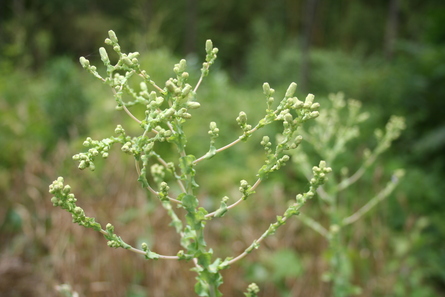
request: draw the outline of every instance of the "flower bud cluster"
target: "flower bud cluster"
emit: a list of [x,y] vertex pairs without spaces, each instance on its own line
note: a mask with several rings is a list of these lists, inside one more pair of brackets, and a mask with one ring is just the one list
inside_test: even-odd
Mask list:
[[155,183],[159,185],[164,179],[165,175],[164,166],[163,166],[159,164],[154,164],[150,167],[151,175],[152,175],[155,182]]
[[313,168],[314,177],[310,179],[310,187],[309,191],[303,194],[298,194],[296,197],[297,204],[303,205],[307,200],[313,198],[315,195],[317,188],[321,185],[327,180],[326,175],[326,174],[331,172],[333,170],[329,167],[325,167],[325,164],[326,165],[324,161],[320,161],[320,163],[319,167],[315,166]]
[[92,228],[97,231],[101,230],[100,224],[96,222],[94,218],[90,218],[85,215],[84,210],[76,205],[77,200],[74,195],[71,191],[71,187],[68,185],[64,185],[64,180],[61,176],[49,186],[49,192],[54,196],[50,199],[54,206],[59,207],[66,210],[72,214],[73,222],[88,228]]
[[159,187],[159,191],[158,195],[160,200],[163,201],[168,201],[168,193],[170,189],[166,182],[161,182]]
[[327,167],[326,162],[322,160],[321,162],[320,160],[319,166],[314,166],[312,169],[313,173],[313,177],[310,181],[311,189],[312,187],[316,190],[320,185],[324,184],[327,179],[326,175],[332,172],[332,171],[331,167]]
[[249,132],[252,128],[252,126],[248,124],[247,123],[247,116],[245,112],[243,111],[241,111],[236,119],[236,120],[238,124],[243,130],[245,132]]
[[269,84],[266,81],[263,85],[263,92],[266,97],[267,107],[267,112],[271,112],[272,110],[272,105],[274,101],[274,99],[273,95],[275,91],[275,90],[271,88]]
[[100,141],[94,140],[89,137],[88,136],[84,142],[83,141],[83,145],[91,148],[85,153],[78,153],[73,156],[73,160],[79,161],[78,168],[82,170],[88,168],[93,171],[95,170],[95,166],[94,161],[95,158],[100,155],[104,159],[108,158],[109,154],[109,149],[110,151],[112,145],[117,142],[122,142],[125,137],[125,131],[119,124],[115,130],[116,134],[122,134],[118,137],[113,137],[104,139]]
[[398,138],[400,136],[402,129],[403,131],[406,127],[405,121],[403,117],[396,116],[392,116],[389,120],[385,127],[386,132],[383,141],[385,144],[385,148],[389,147],[391,142]]
[[250,283],[247,289],[247,293],[245,293],[245,296],[248,297],[256,297],[260,290],[257,284],[254,283]]
[[247,199],[251,194],[256,193],[252,190],[252,186],[248,184],[249,183],[245,180],[241,180],[240,183],[239,191],[242,193],[242,199]]
[[264,136],[261,142],[260,143],[264,148],[267,154],[271,154],[272,152],[272,148],[271,150],[272,143],[268,140],[270,140],[269,136]]
[[[263,127],[277,121],[282,121],[283,125],[283,129],[282,133],[277,135],[277,144],[274,151],[267,136],[262,139],[261,144],[265,149],[267,158],[264,165],[259,170],[257,176],[261,179],[265,178],[268,174],[279,169],[289,160],[289,156],[285,152],[285,151],[297,148],[302,140],[302,136],[297,134],[297,129],[306,121],[319,116],[318,109],[320,105],[314,102],[314,97],[311,93],[307,96],[305,102],[300,101],[297,97],[292,97],[295,93],[297,85],[296,83],[291,83],[288,88],[284,97],[274,110],[271,106],[274,100],[272,96],[275,93],[268,83],[263,83],[263,91],[266,96],[267,102],[266,116],[260,120],[258,124],[252,131]],[[241,113],[237,120],[240,127],[244,122]],[[246,138],[249,136],[246,132],[242,137]]]
[[210,131],[209,129],[208,133],[213,141],[215,139],[219,136],[219,131],[220,131],[215,122],[210,122],[209,127]]
[[114,227],[112,224],[108,223],[106,226],[106,234],[104,234],[105,238],[108,240],[107,244],[109,247],[116,248],[122,248],[127,249],[131,248],[131,246],[124,242],[121,237],[117,236],[114,232]]
[[206,55],[206,62],[204,62],[202,67],[201,70],[202,77],[204,77],[208,75],[210,66],[213,64],[217,57],[218,49],[213,47],[213,44],[211,40],[207,40],[205,45]]

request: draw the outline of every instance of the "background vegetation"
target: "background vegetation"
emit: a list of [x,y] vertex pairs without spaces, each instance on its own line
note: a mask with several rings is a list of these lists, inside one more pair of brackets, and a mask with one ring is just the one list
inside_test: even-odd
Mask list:
[[[347,193],[348,208],[363,205],[371,191],[376,192],[384,186],[394,168],[403,167],[407,172],[396,192],[364,219],[348,230],[346,241],[356,284],[362,288],[361,296],[445,296],[445,227],[443,223],[445,182],[445,117],[445,4],[442,0],[320,1],[315,0],[275,1],[254,0],[234,1],[158,1],[154,0],[118,1],[40,1],[11,0],[0,2],[0,290],[1,296],[59,296],[54,286],[67,283],[83,296],[193,296],[193,274],[183,262],[146,262],[136,255],[108,248],[103,237],[71,223],[70,215],[52,207],[47,187],[59,174],[68,177],[84,210],[102,222],[117,221],[115,227],[131,243],[146,241],[167,254],[176,250],[175,235],[163,213],[138,186],[132,162],[110,154],[111,163],[99,165],[95,173],[79,172],[70,157],[79,150],[85,137],[101,138],[105,128],[127,120],[113,109],[112,94],[79,66],[78,56],[86,56],[94,63],[100,60],[98,51],[109,29],[115,29],[126,51],[141,51],[145,68],[159,81],[167,79],[179,58],[186,57],[190,66],[199,69],[205,39],[211,38],[220,50],[217,68],[202,87],[200,98],[203,108],[200,118],[195,118],[190,132],[197,140],[191,150],[199,150],[199,141],[207,132],[208,121],[216,120],[221,131],[237,130],[235,119],[240,109],[254,115],[262,98],[261,84],[266,80],[278,91],[284,92],[291,81],[299,82],[299,98],[311,91],[322,103],[329,93],[344,92],[346,96],[360,100],[371,116],[350,154],[359,155],[365,145],[372,145],[372,131],[385,123],[392,114],[406,116],[407,127],[402,136],[355,188]],[[241,296],[247,281],[256,281],[262,289],[260,296],[329,296],[330,285],[321,278],[327,267],[324,240],[295,220],[267,241],[260,250],[226,272],[222,292],[228,296]],[[305,185],[296,168],[288,166],[280,176],[276,176],[260,194],[264,199],[242,207],[230,217],[211,226],[210,241],[223,256],[242,251],[286,205],[286,199],[293,196]],[[236,191],[238,179],[245,178],[249,168],[260,164],[261,146],[240,146],[239,151],[223,155],[215,167],[207,168],[200,183],[208,185],[208,191],[200,195],[205,204],[219,201],[221,191]],[[305,209],[317,217],[317,207]],[[350,165],[354,158],[346,158],[344,166]]]

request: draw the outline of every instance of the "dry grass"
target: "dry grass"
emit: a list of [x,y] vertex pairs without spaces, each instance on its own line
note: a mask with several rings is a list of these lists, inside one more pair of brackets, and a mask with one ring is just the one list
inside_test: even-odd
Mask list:
[[[88,216],[95,217],[103,226],[110,221],[115,225],[116,233],[133,246],[145,241],[152,243],[152,250],[163,254],[175,255],[179,248],[178,238],[172,227],[168,226],[169,220],[163,209],[158,207],[155,199],[146,196],[137,183],[133,165],[110,154],[111,161],[102,169],[102,174],[80,173],[71,160],[60,162],[72,154],[68,145],[60,143],[49,163],[45,162],[37,151],[31,152],[23,169],[14,174],[9,191],[1,201],[2,216],[6,215],[5,209],[12,208],[18,213],[22,221],[20,230],[9,231],[3,226],[1,230],[0,285],[0,296],[60,296],[54,287],[61,284],[69,284],[82,296],[96,297],[141,296],[194,296],[194,272],[190,271],[191,263],[172,261],[146,261],[139,255],[120,249],[107,248],[105,239],[98,232],[72,224],[70,214],[52,206],[47,186],[66,168],[73,168],[63,173]],[[327,243],[319,236],[294,219],[265,242],[258,251],[254,252],[240,263],[223,272],[224,282],[221,289],[225,296],[241,296],[247,285],[248,266],[255,263],[262,263],[276,251],[284,248],[295,250],[304,266],[304,271],[299,278],[286,278],[278,282],[260,280],[261,296],[280,296],[283,290],[290,292],[290,296],[329,296],[329,284],[321,282],[321,274],[328,268],[324,251]],[[286,191],[280,184],[260,190],[255,202],[250,201],[225,217],[208,223],[207,233],[209,246],[214,247],[215,254],[221,257],[240,254],[274,219],[276,214],[282,213],[286,204]],[[349,244],[350,249],[359,251],[356,263],[361,263],[355,281],[364,288],[364,296],[371,296],[377,290],[390,290],[390,285],[395,281],[385,275],[385,263],[390,255],[391,247],[381,219],[377,217],[358,224],[354,229]],[[203,194],[201,199],[210,199]]]

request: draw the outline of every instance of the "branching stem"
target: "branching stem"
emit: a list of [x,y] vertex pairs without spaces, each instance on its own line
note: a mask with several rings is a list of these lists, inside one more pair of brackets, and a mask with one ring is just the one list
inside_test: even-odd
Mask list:
[[[180,258],[177,256],[173,256],[159,255],[159,259],[173,260],[177,260]],[[142,250],[134,248],[135,247],[131,247],[127,250],[143,255],[147,254],[146,253],[146,252]],[[101,229],[100,232],[101,233],[106,236],[108,236],[109,235],[106,230]]]

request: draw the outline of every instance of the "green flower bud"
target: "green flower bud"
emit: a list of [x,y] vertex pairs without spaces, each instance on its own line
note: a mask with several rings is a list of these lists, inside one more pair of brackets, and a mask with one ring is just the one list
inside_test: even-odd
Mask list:
[[248,285],[247,292],[250,293],[249,295],[245,294],[247,296],[256,296],[260,291],[260,290],[257,284],[256,283],[252,283]]
[[90,149],[89,152],[91,154],[94,156],[97,156],[99,153],[97,149]]
[[260,144],[264,146],[268,146],[270,144],[269,140],[270,142],[270,138],[268,136],[264,136]]
[[319,116],[319,112],[318,111],[315,111],[311,112],[310,116],[311,118],[315,118]]
[[187,64],[185,59],[181,59],[178,65],[178,72],[181,73],[185,71]]
[[67,198],[68,202],[76,202],[77,200],[75,197],[73,193],[71,193],[67,195]]
[[209,38],[207,41],[206,39],[205,49],[207,53],[211,53],[213,48],[213,44],[211,40]]
[[181,114],[181,117],[184,119],[188,119],[192,118],[192,115],[189,113],[184,112],[184,113]]
[[210,122],[209,126],[210,130],[213,130],[217,128],[217,126],[216,122]]
[[101,57],[101,61],[102,60],[104,64],[109,64],[110,62],[108,55],[105,48],[100,46],[99,51]]
[[311,110],[315,110],[319,108],[320,106],[320,104],[318,103],[313,103],[310,107]]
[[64,190],[62,190],[64,194],[69,194],[71,190],[71,187],[68,185],[67,185],[62,189]]
[[196,109],[200,107],[200,103],[197,102],[193,102],[191,101],[187,103],[187,107],[190,109]]
[[133,66],[133,64],[131,60],[127,57],[123,57],[125,58],[122,58],[123,62],[128,66]]
[[73,211],[75,214],[80,216],[84,214],[84,212],[82,208],[77,206],[78,207],[75,207]]
[[140,55],[140,53],[138,52],[133,52],[128,54],[128,58],[132,60],[136,58],[137,59]]
[[58,204],[58,200],[59,202],[58,198],[54,197],[53,198],[52,196],[51,201],[53,205],[53,206],[57,206]]
[[312,104],[314,99],[314,95],[312,94],[308,94],[305,100],[305,103],[309,104],[309,108]]
[[175,113],[175,109],[171,108],[170,108],[166,110],[165,111],[165,117],[170,117]]
[[304,106],[304,103],[298,99],[296,99],[295,104],[294,102],[293,108],[298,109]]
[[289,123],[293,121],[293,118],[291,114],[290,113],[286,113],[288,114],[285,114],[284,119],[284,121]]
[[184,97],[188,95],[192,89],[192,86],[188,84],[186,84],[186,85],[183,89],[181,93]]
[[241,180],[240,183],[239,191],[243,193],[244,192],[246,191],[249,186],[247,181],[245,180]]
[[106,226],[106,231],[109,233],[113,233],[114,231],[114,226],[112,224],[108,223]]
[[90,66],[90,64],[89,60],[82,56],[82,57],[79,58],[80,63],[84,69],[85,68],[86,68]]
[[109,30],[108,33],[110,40],[114,43],[118,43],[118,39],[114,31],[113,30]]
[[285,97],[288,98],[292,97],[296,90],[297,86],[298,85],[294,82],[292,82],[289,86],[286,92]]
[[236,121],[240,124],[245,124],[247,121],[247,116],[245,112],[241,111],[239,114],[239,115],[236,120],[238,120]]
[[104,44],[111,45],[112,45],[112,43],[111,39],[107,38],[106,38],[104,42],[106,43]]
[[147,86],[145,82],[141,82],[140,85],[141,90],[143,91],[147,91],[148,90]]
[[78,168],[82,170],[86,168],[87,166],[87,162],[83,160],[83,162],[82,160],[78,166]]
[[296,198],[297,203],[303,204],[304,202],[305,204],[305,199],[303,195],[299,194],[298,195],[297,193]]
[[166,83],[167,90],[171,93],[175,93],[177,88],[171,80],[168,80]]
[[163,192],[168,192],[170,188],[169,187],[166,182],[161,182],[160,185],[160,190]]
[[286,162],[291,158],[287,155],[284,155],[280,160],[282,162]]
[[215,122],[211,122],[209,126],[210,130],[209,129],[208,133],[212,138],[213,139],[219,137],[219,129],[218,129],[216,124]]
[[125,131],[121,125],[117,125],[117,126],[114,132],[117,134],[123,134]]
[[263,92],[266,96],[270,95],[270,90],[271,90],[270,86],[266,81],[263,85]]

